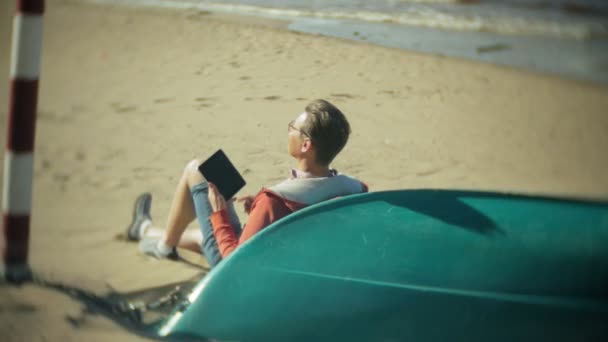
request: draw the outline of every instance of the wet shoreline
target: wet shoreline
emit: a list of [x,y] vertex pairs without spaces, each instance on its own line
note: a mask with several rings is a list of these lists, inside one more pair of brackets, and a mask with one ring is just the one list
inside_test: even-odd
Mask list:
[[[389,7],[379,9],[378,2],[371,2],[374,6],[368,5],[364,11],[357,10],[357,1],[341,1],[355,5],[338,10],[333,7],[311,9],[301,5],[302,1],[289,1],[281,7],[265,7],[259,5],[269,1],[257,0],[242,0],[237,3],[220,3],[196,0],[82,0],[86,2],[124,6],[139,6],[165,9],[210,12],[288,21],[287,28],[292,31],[329,36],[388,47],[467,59],[475,61],[520,68],[568,78],[608,84],[608,20],[604,26],[603,17],[572,15],[568,17],[555,11],[541,15],[526,22],[526,16],[537,15],[534,11],[522,11],[518,8],[508,8],[507,12],[499,5],[483,3],[471,12],[470,7],[445,4],[434,4],[432,8],[426,3],[406,3],[405,10],[388,17],[378,11],[388,11]],[[435,10],[450,5],[455,16],[447,16]],[[495,22],[493,27],[476,20],[476,15]],[[589,10],[577,4],[574,8],[580,11]],[[516,33],[519,29],[529,30],[528,34]],[[401,23],[393,21],[404,18]],[[504,21],[510,15],[511,19]]]

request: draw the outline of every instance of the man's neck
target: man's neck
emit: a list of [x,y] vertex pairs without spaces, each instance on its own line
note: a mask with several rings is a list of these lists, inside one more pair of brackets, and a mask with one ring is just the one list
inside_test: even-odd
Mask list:
[[330,170],[328,165],[320,165],[305,159],[301,159],[298,163],[298,170],[302,171],[309,174],[313,177],[328,177],[330,174]]

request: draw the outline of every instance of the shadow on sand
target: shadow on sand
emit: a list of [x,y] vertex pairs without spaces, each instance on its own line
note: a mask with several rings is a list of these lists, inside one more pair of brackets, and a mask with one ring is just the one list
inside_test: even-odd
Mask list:
[[114,322],[124,329],[136,335],[150,339],[168,341],[180,341],[173,338],[169,339],[158,336],[157,331],[158,324],[168,316],[179,303],[185,300],[195,285],[206,275],[208,271],[197,265],[202,271],[191,278],[181,281],[124,293],[117,292],[110,287],[110,291],[103,296],[85,289],[58,281],[49,280],[33,272],[30,278],[16,283],[10,281],[0,282],[0,287],[9,286],[33,285],[59,292],[82,304],[81,311],[75,315],[66,315],[65,320],[76,329],[84,327],[87,321],[87,317],[98,315],[103,316]]

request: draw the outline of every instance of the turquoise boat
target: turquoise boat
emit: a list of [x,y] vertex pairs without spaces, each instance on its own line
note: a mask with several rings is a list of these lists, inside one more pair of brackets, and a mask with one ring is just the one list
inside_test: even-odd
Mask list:
[[493,193],[437,190],[406,190],[370,193],[341,198],[306,208],[273,224],[239,248],[199,282],[190,293],[157,328],[160,336],[178,340],[248,341],[560,341],[608,341],[608,203]]

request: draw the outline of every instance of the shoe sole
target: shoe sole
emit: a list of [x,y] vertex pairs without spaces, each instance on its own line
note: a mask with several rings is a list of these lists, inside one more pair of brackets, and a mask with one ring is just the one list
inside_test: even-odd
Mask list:
[[140,240],[139,232],[138,232],[140,224],[141,224],[145,218],[151,219],[150,214],[151,203],[152,197],[150,193],[142,193],[135,201],[133,211],[133,215],[131,224],[127,228],[127,236],[128,240],[132,241],[136,241]]

